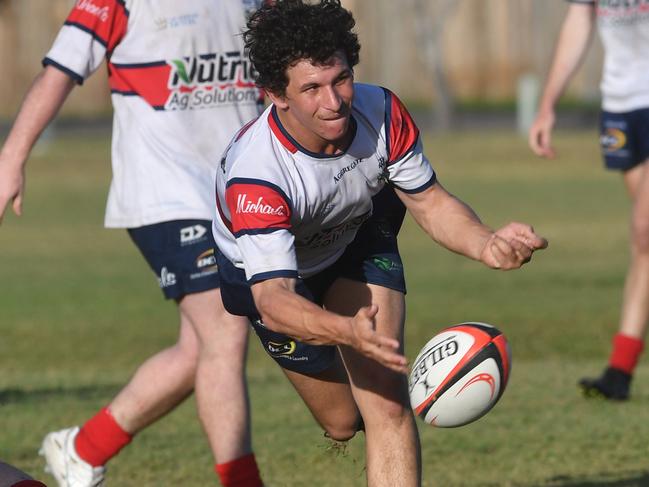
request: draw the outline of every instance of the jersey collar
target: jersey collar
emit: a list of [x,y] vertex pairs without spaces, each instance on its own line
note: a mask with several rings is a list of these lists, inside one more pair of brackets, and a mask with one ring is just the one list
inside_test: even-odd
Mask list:
[[357,128],[357,124],[352,114],[350,117],[350,129],[352,132],[349,145],[339,154],[335,154],[331,155],[322,153],[312,152],[300,145],[288,132],[283,126],[277,114],[275,105],[273,105],[268,116],[268,121],[272,132],[284,147],[292,153],[300,152],[314,158],[323,159],[332,159],[340,157],[344,155],[355,139]]

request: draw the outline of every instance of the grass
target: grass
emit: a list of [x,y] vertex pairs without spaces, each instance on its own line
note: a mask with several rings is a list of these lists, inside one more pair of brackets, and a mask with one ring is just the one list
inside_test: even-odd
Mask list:
[[[649,446],[649,367],[640,366],[634,385],[633,400],[620,405],[582,399],[574,386],[580,375],[599,373],[607,356],[610,338],[615,331],[627,259],[627,201],[618,177],[602,170],[594,133],[564,133],[556,140],[561,159],[545,162],[531,157],[523,140],[509,133],[441,135],[427,139],[427,152],[443,184],[472,205],[489,225],[498,226],[510,220],[527,221],[552,242],[549,249],[535,256],[531,264],[519,272],[499,273],[435,247],[410,220],[404,227],[401,242],[408,282],[407,354],[412,358],[431,336],[445,326],[467,320],[490,322],[507,333],[515,355],[512,379],[500,403],[482,420],[462,428],[443,430],[420,425],[423,449],[424,483],[428,486],[515,486],[528,487],[649,486]],[[35,451],[46,431],[82,422],[111,399],[143,359],[175,341],[177,328],[174,305],[163,301],[154,277],[124,232],[100,227],[109,179],[109,144],[107,138],[62,138],[33,158],[28,169],[28,191],[23,218],[8,215],[0,229],[0,458],[47,480]],[[292,389],[253,338],[251,342],[249,366],[255,449],[264,477],[271,486],[364,486],[363,435],[341,448],[327,442]],[[215,485],[210,453],[190,400],[144,432],[110,464],[109,479],[111,486],[182,486]]]

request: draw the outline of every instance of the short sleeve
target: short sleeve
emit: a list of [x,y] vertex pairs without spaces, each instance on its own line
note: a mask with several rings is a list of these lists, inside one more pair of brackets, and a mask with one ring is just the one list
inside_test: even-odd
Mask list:
[[291,203],[285,192],[279,187],[267,181],[247,178],[233,178],[226,183],[225,200],[230,218],[230,227],[242,256],[247,279],[252,283],[271,278],[284,277],[297,277],[297,263],[294,247],[294,237],[291,231]]
[[415,193],[420,192],[433,185],[436,180],[435,173],[424,153],[419,130],[411,116],[401,101],[390,90],[385,90],[385,122],[386,148],[388,155],[387,168],[389,181],[397,188],[408,193]]
[[52,47],[43,60],[43,66],[51,65],[63,71],[80,84],[88,77],[98,69],[105,57],[109,57],[113,50],[125,35],[128,22],[128,12],[123,0],[81,0],[76,2],[59,33]]

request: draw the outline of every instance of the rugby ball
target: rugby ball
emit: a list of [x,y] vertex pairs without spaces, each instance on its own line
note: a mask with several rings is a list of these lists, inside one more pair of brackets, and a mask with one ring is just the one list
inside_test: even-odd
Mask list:
[[511,351],[505,336],[496,328],[487,324],[476,322],[467,322],[447,328],[433,337],[422,349],[414,362],[409,380],[409,388],[411,405],[415,413],[427,423],[439,427],[455,427],[464,425],[478,419],[488,412],[502,396],[509,378],[511,367]]

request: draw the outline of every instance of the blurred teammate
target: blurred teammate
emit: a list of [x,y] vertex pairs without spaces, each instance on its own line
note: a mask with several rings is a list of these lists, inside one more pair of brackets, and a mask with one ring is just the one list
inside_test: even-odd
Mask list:
[[441,245],[497,269],[516,269],[529,260],[533,252],[548,244],[527,225],[513,223],[495,232],[484,226],[470,208],[444,190],[424,154],[417,126],[394,93],[380,87],[353,83],[353,66],[358,63],[359,48],[352,16],[335,0],[326,0],[310,5],[298,0],[284,0],[258,10],[251,18],[244,36],[260,85],[274,102],[259,118],[242,129],[231,144],[217,171],[217,214],[214,219],[214,234],[220,251],[219,264],[224,304],[229,311],[250,317],[266,351],[276,360],[326,433],[336,440],[348,440],[364,425],[367,442],[367,468],[368,486],[419,486],[421,473],[419,439],[409,401],[403,345],[405,281],[395,238],[407,207],[422,228]]
[[155,273],[165,297],[178,303],[180,329],[177,344],[149,358],[111,402],[79,428],[71,428],[48,434],[41,447],[49,469],[60,485],[80,487],[102,485],[106,462],[130,442],[133,435],[174,408],[195,389],[199,415],[217,463],[216,468],[223,485],[253,487],[261,484],[250,440],[248,402],[244,373],[248,321],[225,313],[221,301],[214,243],[210,230],[214,169],[233,132],[260,113],[260,93],[253,82],[250,63],[244,58],[240,33],[247,15],[259,6],[255,0],[161,0],[153,3],[140,0],[85,0],[76,2],[25,99],[0,156],[0,218],[12,200],[15,213],[21,214],[24,195],[24,172],[30,149],[76,84],[81,84],[106,59],[114,109],[112,152],[113,178],[109,193],[105,226],[125,228]]
[[579,383],[586,396],[594,396],[617,400],[627,400],[632,376],[643,348],[649,314],[649,176],[646,170],[649,153],[649,15],[646,2],[596,2],[592,0],[568,0],[571,4],[564,21],[536,119],[529,133],[529,145],[537,155],[551,158],[555,156],[551,138],[555,120],[555,106],[589,46],[593,29],[596,22],[605,50],[605,62],[601,87],[603,96],[600,129],[600,142],[606,168],[621,171],[629,195],[633,203],[631,233],[631,260],[627,274],[618,333],[614,336],[608,365],[601,376],[594,378],[584,378]]

